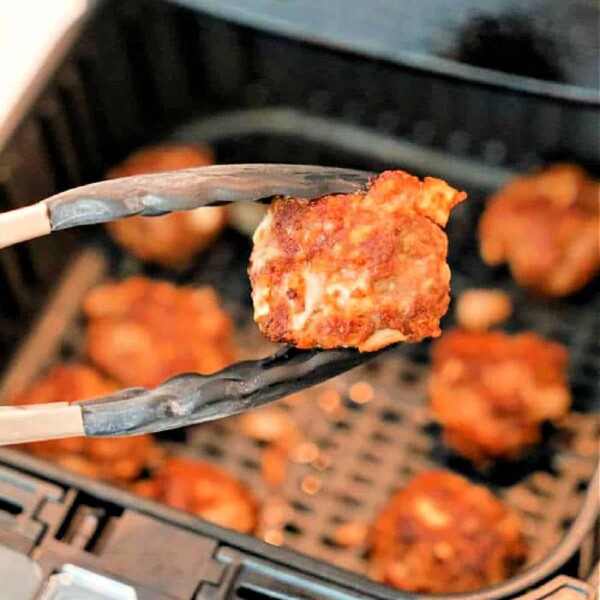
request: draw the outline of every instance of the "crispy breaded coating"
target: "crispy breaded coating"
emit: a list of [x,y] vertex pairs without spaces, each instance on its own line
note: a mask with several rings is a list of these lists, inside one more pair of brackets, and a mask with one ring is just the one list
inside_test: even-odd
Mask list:
[[465,479],[449,472],[431,471],[419,475],[404,488],[397,492],[380,513],[373,526],[371,534],[371,576],[382,582],[409,592],[452,593],[472,591],[500,582],[512,575],[518,565],[526,558],[526,547],[520,532],[519,518],[484,487],[472,484]]
[[152,478],[135,484],[132,489],[143,496],[162,502],[172,507],[192,513],[216,524],[245,533],[251,533],[256,527],[258,516],[258,503],[254,496],[238,481],[221,469],[203,462],[180,458],[169,458]]
[[[227,220],[227,209],[223,207],[206,207],[188,211],[181,211],[158,217],[133,217],[108,223],[107,228],[112,237],[124,248],[142,260],[168,267],[186,267],[195,255],[209,246],[223,229]],[[107,178],[113,178],[212,165],[214,161],[213,154],[208,147],[197,145],[164,145],[145,148],[130,155],[124,162],[107,172]]]
[[[132,481],[145,469],[160,459],[161,451],[154,443],[151,435],[108,438],[93,438],[79,437],[27,443],[21,446],[25,450],[43,458],[49,459],[68,469],[87,476],[120,484]],[[93,368],[80,364],[65,364],[52,369],[27,391],[14,399],[14,404],[23,405],[58,402],[72,402],[89,399],[112,393],[118,389],[115,383],[101,375]]]
[[490,199],[479,226],[480,251],[485,262],[492,265],[508,264],[515,281],[543,296],[564,296],[577,291],[590,282],[600,269],[599,224],[600,206],[600,182],[593,180],[576,165],[558,164],[536,174],[515,178]]
[[234,361],[236,353],[232,336],[233,326],[229,318],[222,310],[216,293],[210,288],[179,287],[168,282],[139,277],[132,277],[123,281],[104,284],[92,290],[85,299],[84,310],[88,318],[87,339],[87,352],[93,362],[123,385],[152,387],[179,373],[194,372],[206,374],[218,371]]
[[423,181],[401,171],[388,171],[375,178],[366,193],[327,196],[314,200],[287,198],[276,199],[255,234],[249,273],[253,289],[254,317],[262,332],[272,341],[289,343],[301,348],[357,347],[360,351],[373,351],[399,341],[413,342],[440,335],[439,321],[448,309],[450,269],[446,263],[447,239],[441,227],[446,224],[450,210],[467,196],[438,179],[427,178]]
[[432,370],[429,381],[429,394],[432,412],[443,428],[443,436],[447,445],[476,464],[484,467],[496,459],[517,459],[524,450],[540,441],[542,423],[549,421],[555,421],[567,413],[570,405],[570,394],[567,379],[567,352],[562,346],[530,332],[512,335],[497,331],[482,333],[453,330],[446,333],[432,345]]

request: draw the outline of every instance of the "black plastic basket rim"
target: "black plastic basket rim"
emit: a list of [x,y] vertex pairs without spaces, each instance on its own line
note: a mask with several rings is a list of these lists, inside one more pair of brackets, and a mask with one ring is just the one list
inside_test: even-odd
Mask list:
[[347,571],[289,549],[270,545],[263,541],[219,526],[147,499],[138,497],[132,493],[105,483],[72,473],[45,461],[8,448],[0,448],[0,462],[49,480],[54,479],[75,487],[94,497],[134,510],[153,515],[205,535],[211,535],[221,542],[242,550],[309,573],[318,573],[336,584],[351,588],[358,592],[367,593],[374,599],[418,598],[422,600],[494,600],[512,597],[536,586],[553,576],[576,552],[584,539],[592,530],[599,511],[596,491],[600,488],[600,463],[596,469],[590,482],[581,508],[569,531],[558,546],[542,561],[505,582],[479,592],[445,595],[414,595],[373,582],[358,574]]
[[339,37],[331,37],[313,32],[307,32],[301,25],[281,20],[274,16],[258,13],[247,7],[234,6],[214,0],[171,0],[176,3],[200,12],[204,12],[216,17],[272,33],[376,59],[389,61],[401,66],[437,76],[504,91],[509,91],[541,98],[561,101],[585,107],[600,107],[600,93],[596,90],[577,85],[552,82],[519,75],[511,74],[462,63],[446,58],[415,53],[374,44],[368,39],[345,36],[341,28]]

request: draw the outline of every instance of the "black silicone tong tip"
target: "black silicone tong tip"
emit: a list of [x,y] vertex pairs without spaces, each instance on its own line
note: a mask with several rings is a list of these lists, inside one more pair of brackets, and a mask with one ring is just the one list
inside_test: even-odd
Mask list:
[[291,347],[286,347],[271,356],[256,360],[239,362],[211,375],[182,374],[168,380],[155,389],[129,388],[108,396],[82,402],[81,406],[85,434],[89,436],[114,436],[139,434],[176,428],[233,415],[262,405],[318,384],[373,359],[384,351],[362,353],[353,349],[317,350],[301,350]]

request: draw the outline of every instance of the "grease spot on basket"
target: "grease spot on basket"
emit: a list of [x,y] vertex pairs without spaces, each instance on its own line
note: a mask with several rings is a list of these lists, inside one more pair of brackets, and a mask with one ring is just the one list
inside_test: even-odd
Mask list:
[[349,396],[352,401],[358,404],[365,404],[369,402],[373,399],[374,395],[374,391],[372,386],[368,383],[364,381],[359,381],[351,386],[349,392]]
[[302,479],[301,484],[301,488],[303,492],[309,495],[316,495],[321,490],[322,486],[322,482],[321,478],[314,475],[307,475]]
[[331,413],[339,409],[342,403],[341,395],[336,391],[332,389],[326,389],[319,394],[317,400],[318,405],[324,412]]
[[282,545],[283,541],[283,533],[279,530],[269,530],[264,534],[263,538],[265,542],[271,545],[278,546]]

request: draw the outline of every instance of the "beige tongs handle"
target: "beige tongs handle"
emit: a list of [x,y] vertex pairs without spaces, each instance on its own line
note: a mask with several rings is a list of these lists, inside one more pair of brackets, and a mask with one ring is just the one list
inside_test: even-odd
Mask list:
[[85,435],[80,405],[61,402],[57,403],[17,406],[8,406],[0,407],[0,445],[4,445]]
[[51,225],[47,205],[42,202],[0,214],[0,248],[8,247],[17,243],[25,241],[46,235],[51,232]]

